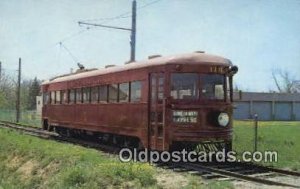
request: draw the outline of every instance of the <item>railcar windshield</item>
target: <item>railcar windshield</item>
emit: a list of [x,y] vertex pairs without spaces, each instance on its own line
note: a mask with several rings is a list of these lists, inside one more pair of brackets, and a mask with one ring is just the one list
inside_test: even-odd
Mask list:
[[171,75],[172,84],[171,89],[171,95],[173,98],[174,99],[198,99],[198,81],[199,77],[198,74],[194,73],[175,73]]
[[225,91],[224,77],[223,75],[213,74],[201,74],[200,77],[201,86],[202,86],[200,91],[201,95],[200,95],[203,99],[218,100],[224,100],[225,98],[225,94],[224,89]]
[[171,97],[174,99],[195,100],[199,99],[212,100],[225,100],[225,76],[220,74],[209,74],[187,73],[172,73],[171,76]]

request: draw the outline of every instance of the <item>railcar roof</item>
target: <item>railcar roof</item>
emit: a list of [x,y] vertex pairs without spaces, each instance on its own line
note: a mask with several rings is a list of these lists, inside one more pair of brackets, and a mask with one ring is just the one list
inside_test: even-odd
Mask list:
[[137,69],[142,68],[162,65],[173,64],[198,65],[212,64],[223,65],[231,65],[231,64],[230,60],[219,56],[207,54],[205,53],[188,53],[190,54],[171,55],[173,56],[158,57],[141,61],[134,62],[124,65],[117,66],[106,68],[96,69],[96,70],[79,73],[60,77],[58,77],[52,80],[46,81],[42,84],[47,84],[60,82],[67,81],[76,80],[82,78],[90,77],[94,76],[107,74],[110,73],[114,73],[124,71]]

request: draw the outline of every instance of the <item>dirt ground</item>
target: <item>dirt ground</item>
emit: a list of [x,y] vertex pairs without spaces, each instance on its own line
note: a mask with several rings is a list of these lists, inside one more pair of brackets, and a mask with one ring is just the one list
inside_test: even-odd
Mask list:
[[[283,189],[289,188],[293,188],[291,187],[276,186],[257,184],[252,182],[238,181],[234,181],[232,182],[235,188],[241,188],[246,189],[244,188],[251,189],[280,189],[285,188]],[[278,182],[285,183],[293,185],[298,186],[300,187],[300,178],[295,177],[291,176],[278,176],[270,178],[268,180],[276,181]]]

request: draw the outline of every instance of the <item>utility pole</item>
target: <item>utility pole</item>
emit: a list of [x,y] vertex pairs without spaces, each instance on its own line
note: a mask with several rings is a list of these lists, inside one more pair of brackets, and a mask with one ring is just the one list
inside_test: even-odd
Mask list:
[[136,15],[137,5],[136,0],[133,0],[132,3],[132,19],[131,28],[127,28],[114,26],[105,25],[101,24],[97,24],[84,22],[79,21],[78,24],[81,25],[85,25],[101,27],[106,28],[122,30],[129,31],[131,32],[130,41],[130,45],[131,49],[130,54],[130,62],[134,62],[135,60],[136,42]]
[[0,80],[1,82],[2,74],[2,62],[0,60]]
[[131,36],[131,43],[130,41],[131,47],[131,51],[130,62],[134,62],[135,60],[135,56],[136,40],[136,0],[134,0],[132,3],[132,19]]
[[19,58],[19,63],[18,76],[17,91],[16,107],[16,122],[18,123],[20,120],[20,94],[21,90],[20,92],[21,84],[21,58]]

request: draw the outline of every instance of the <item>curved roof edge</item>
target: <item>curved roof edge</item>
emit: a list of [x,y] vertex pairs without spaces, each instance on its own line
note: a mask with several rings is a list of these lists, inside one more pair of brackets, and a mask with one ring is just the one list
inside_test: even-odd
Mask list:
[[231,61],[228,59],[219,56],[207,54],[205,53],[190,53],[186,54],[182,54],[169,56],[161,57],[134,62],[123,65],[107,68],[103,68],[91,71],[75,74],[60,77],[58,76],[57,78],[50,81],[50,80],[43,82],[43,85],[52,83],[56,83],[65,81],[69,81],[87,77],[97,76],[98,75],[102,75],[110,73],[114,73],[124,71],[137,69],[147,67],[163,65],[172,64],[186,64],[188,63],[189,65],[196,64],[214,63],[222,65],[231,65]]

